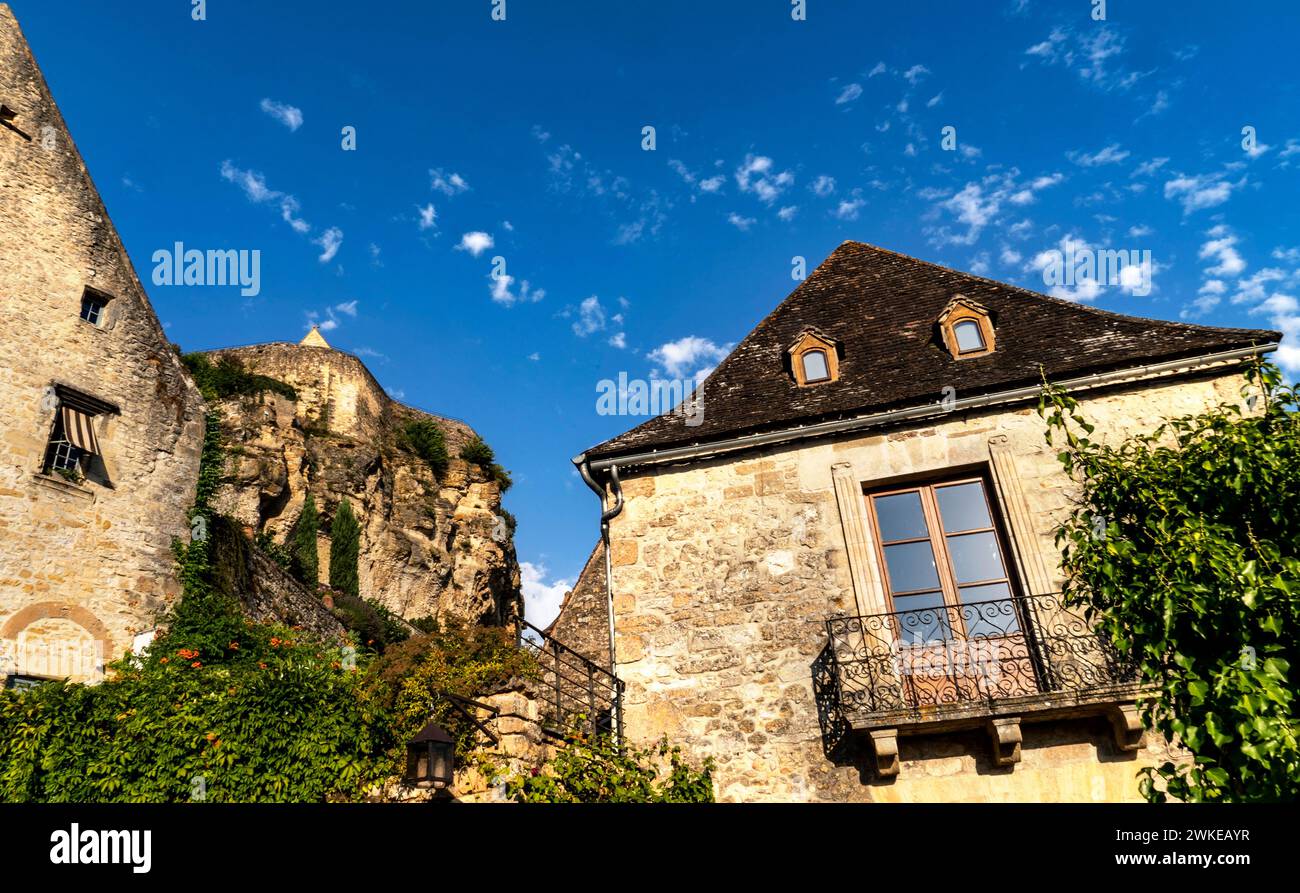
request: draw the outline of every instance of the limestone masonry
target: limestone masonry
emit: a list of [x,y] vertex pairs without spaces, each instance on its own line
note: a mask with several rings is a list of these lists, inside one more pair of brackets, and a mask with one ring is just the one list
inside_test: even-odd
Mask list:
[[[204,403],[165,336],[34,59],[8,6],[0,4],[0,101],[17,115],[0,133],[0,461],[0,675],[98,679],[104,662],[120,656],[178,593],[170,540],[188,534],[185,514],[193,496],[201,443]],[[93,454],[66,441],[65,408],[88,422],[99,450]]]

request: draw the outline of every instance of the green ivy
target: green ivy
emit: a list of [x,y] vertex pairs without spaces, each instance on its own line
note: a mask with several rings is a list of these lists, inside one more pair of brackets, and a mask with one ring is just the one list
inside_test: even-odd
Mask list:
[[472,440],[463,446],[460,452],[460,457],[466,461],[481,466],[489,478],[497,483],[502,494],[511,488],[513,482],[510,473],[503,467],[495,461],[495,454],[491,447],[479,436],[475,436]]
[[188,369],[205,398],[213,402],[233,396],[243,396],[269,391],[296,400],[296,390],[285,382],[263,375],[248,372],[237,357],[226,355],[220,357],[214,364],[207,355],[200,353],[190,353],[182,356],[182,362]]
[[641,748],[620,748],[609,735],[588,736],[576,734],[544,769],[528,775],[507,778],[507,795],[516,801],[527,803],[708,803],[714,800],[712,773],[716,766],[709,756],[698,769],[685,759],[679,746],[670,746],[666,737],[653,746]]
[[1065,598],[1086,608],[1119,651],[1134,658],[1149,694],[1141,703],[1147,725],[1192,751],[1195,765],[1164,764],[1144,771],[1140,790],[1151,801],[1293,801],[1300,796],[1300,749],[1295,712],[1300,634],[1300,407],[1296,392],[1272,365],[1256,364],[1248,368],[1242,402],[1163,422],[1153,433],[1134,435],[1118,446],[1092,441],[1093,426],[1081,415],[1077,403],[1059,388],[1046,387],[1038,409],[1048,426],[1048,442],[1062,444],[1059,460],[1082,488],[1074,509],[1056,533],[1066,575]]
[[448,466],[449,456],[445,438],[441,429],[432,419],[425,418],[408,422],[403,430],[406,443],[413,452],[427,463],[440,478]]

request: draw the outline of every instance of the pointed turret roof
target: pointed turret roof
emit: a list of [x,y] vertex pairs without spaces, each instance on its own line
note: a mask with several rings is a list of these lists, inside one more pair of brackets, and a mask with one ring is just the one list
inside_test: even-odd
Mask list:
[[321,333],[318,326],[313,324],[309,332],[299,343],[300,346],[318,347],[332,349],[330,344],[326,340]]
[[[685,423],[681,414],[663,414],[588,451],[587,458],[603,458],[716,441],[744,435],[939,401],[948,387],[964,398],[1038,384],[1041,365],[1049,379],[1058,380],[1279,342],[1281,333],[1267,330],[1219,328],[1125,316],[1042,295],[1029,290],[964,273],[867,244],[845,241],[723,360],[702,385],[702,411]],[[944,347],[937,321],[958,295],[986,309],[996,330],[997,349],[983,356],[957,359]],[[786,350],[809,328],[825,334],[841,351],[838,381],[801,388],[789,372]]]

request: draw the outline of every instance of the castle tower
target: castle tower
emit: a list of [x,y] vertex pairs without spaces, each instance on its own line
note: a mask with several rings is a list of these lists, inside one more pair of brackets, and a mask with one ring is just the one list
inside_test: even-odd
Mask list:
[[10,7],[0,2],[0,162],[5,184],[0,194],[0,405],[5,437],[0,438],[0,679],[13,686],[46,679],[96,680],[106,664],[145,639],[179,591],[170,541],[189,536],[186,512],[193,499],[203,435],[204,403],[165,336]]

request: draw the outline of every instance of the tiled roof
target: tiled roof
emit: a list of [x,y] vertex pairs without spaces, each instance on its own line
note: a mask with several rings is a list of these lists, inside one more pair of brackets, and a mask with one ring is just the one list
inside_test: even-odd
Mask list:
[[[722,361],[702,385],[702,421],[692,426],[673,413],[658,416],[586,452],[591,459],[716,441],[736,436],[939,401],[950,386],[958,399],[1038,383],[1041,366],[1050,379],[1060,379],[1278,342],[1282,336],[1276,331],[1220,328],[1138,318],[1103,311],[957,271],[852,240],[841,245]],[[996,350],[987,356],[956,360],[944,349],[935,323],[945,307],[959,294],[988,309],[996,332]],[[838,381],[800,388],[789,374],[788,348],[809,328],[836,342],[842,352]]]

